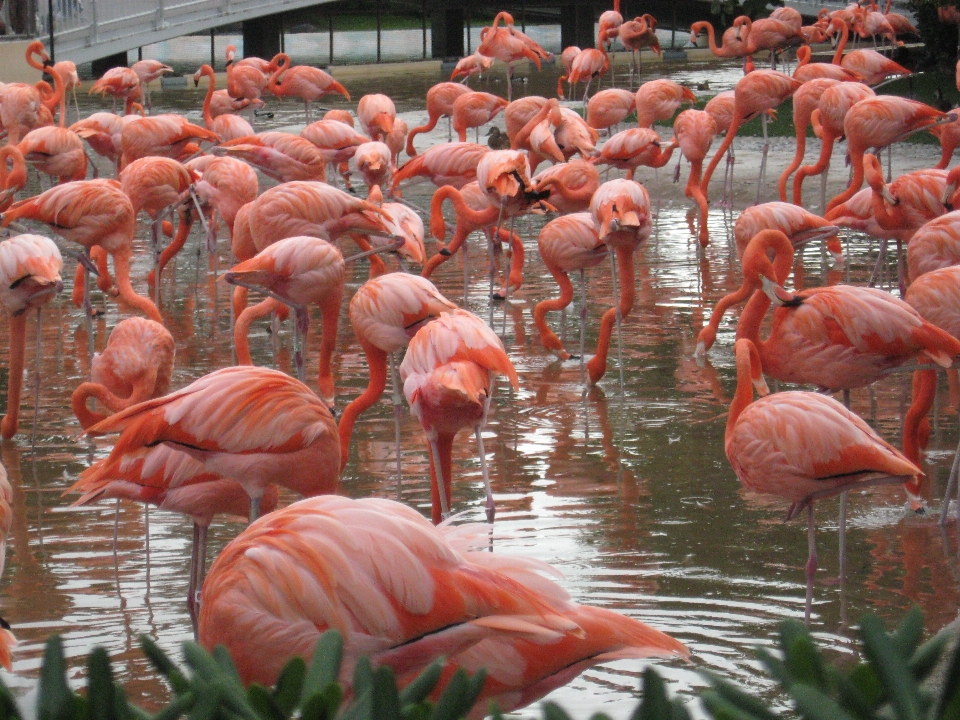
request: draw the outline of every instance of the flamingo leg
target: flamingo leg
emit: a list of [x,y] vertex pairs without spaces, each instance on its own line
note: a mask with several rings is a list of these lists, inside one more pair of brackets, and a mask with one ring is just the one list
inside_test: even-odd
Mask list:
[[510,224],[509,239],[503,250],[506,259],[505,270],[505,278],[503,314],[503,334],[505,337],[507,330],[507,308],[509,304],[510,292],[510,280],[512,265],[512,247],[515,219],[515,217],[511,217]]
[[465,241],[462,248],[463,278],[463,305],[466,307],[468,299],[469,274],[468,251],[468,243]]
[[586,387],[585,367],[585,335],[587,311],[587,288],[586,283],[585,272],[582,268],[580,271],[580,288],[581,300],[579,313],[580,327],[580,351],[579,355],[580,377],[580,382],[583,387]]
[[94,341],[92,317],[93,311],[91,300],[90,273],[87,267],[90,263],[90,249],[85,247],[83,252],[87,261],[84,265],[83,296],[83,303],[88,343],[88,363],[92,369],[92,359],[94,352]]
[[[494,245],[495,241],[499,238],[499,233],[502,221],[503,206],[501,205],[499,209],[495,230],[489,241],[489,297],[491,300],[495,298],[494,290],[495,276],[495,268]],[[493,303],[489,302],[489,320],[488,324],[493,328]]]
[[35,367],[34,376],[35,387],[34,390],[34,408],[33,425],[31,441],[31,446],[35,451],[36,441],[37,421],[38,417],[41,379],[41,355],[40,351],[42,336],[41,313],[42,308],[37,306],[36,313]]
[[805,567],[806,577],[805,624],[809,627],[811,613],[815,575],[817,567],[817,553],[816,549],[814,517],[813,502],[808,505],[807,511],[808,519],[808,560]]
[[261,497],[250,497],[250,505],[249,522],[252,523],[259,517],[260,513]]
[[[951,469],[940,513],[939,524],[944,526],[948,513],[952,495],[957,487],[958,475],[960,472],[960,443],[958,446]],[[960,500],[958,500],[958,512],[960,512]]]
[[869,282],[869,287],[875,287],[877,279],[879,276],[883,262],[885,258],[887,243],[888,242],[886,238],[881,238],[879,246],[879,256]]
[[443,473],[439,449],[435,438],[430,438],[429,443],[432,457],[435,468],[436,479],[438,486],[441,509],[441,519],[446,520],[450,515],[449,505],[446,493],[446,485]]
[[298,378],[301,382],[305,382],[304,346],[309,325],[309,316],[305,307],[298,305],[291,305],[295,312],[294,333],[294,355]]
[[843,491],[840,496],[839,526],[839,577],[842,582],[845,577],[846,571],[846,521],[848,498],[848,491]]
[[825,169],[820,178],[820,197],[821,201],[820,208],[822,214],[826,212],[826,195],[827,175],[828,169]]
[[507,83],[508,103],[512,101],[512,83],[513,69],[512,65],[508,63],[507,66]]
[[496,510],[486,462],[486,457],[482,433],[482,427],[485,422],[485,415],[484,420],[475,427],[475,434],[477,442],[482,475],[486,494],[486,518],[488,522],[493,524]]
[[625,384],[624,380],[623,357],[622,326],[622,313],[620,307],[618,280],[616,258],[616,254],[611,251],[610,256],[611,261],[614,304],[616,311],[615,318],[618,348],[618,357],[620,388],[621,396],[623,396]]
[[396,465],[397,475],[397,500],[401,502],[402,467],[400,441],[401,437],[401,425],[402,403],[401,395],[397,381],[396,362],[396,353],[389,353],[389,366],[391,378],[392,390],[392,399],[394,411]]
[[[761,201],[762,188],[765,177],[766,165],[769,148],[769,143],[767,123],[767,115],[762,112],[761,117],[764,141],[762,152],[760,171],[758,178],[756,200],[755,204],[759,205]],[[775,58],[774,63],[775,66]]]

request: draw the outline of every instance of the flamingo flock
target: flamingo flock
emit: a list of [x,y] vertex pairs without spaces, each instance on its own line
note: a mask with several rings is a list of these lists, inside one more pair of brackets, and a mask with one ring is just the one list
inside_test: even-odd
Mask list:
[[[520,382],[505,332],[497,333],[496,307],[521,290],[533,240],[525,230],[533,214],[550,216],[536,237],[537,254],[560,288],[559,298],[540,297],[532,313],[545,352],[578,365],[583,387],[602,383],[612,363],[625,393],[623,338],[637,300],[644,248],[653,243],[659,179],[641,184],[639,174],[668,165],[677,148],[691,166],[684,193],[696,206],[695,252],[710,245],[710,180],[726,156],[725,199],[732,172],[734,137],[759,115],[764,136],[755,204],[738,215],[734,232],[743,285],[719,301],[697,338],[696,358],[704,363],[728,310],[742,303],[733,353],[738,378],[723,441],[729,464],[745,488],[790,502],[787,519],[807,514],[806,616],[809,620],[817,567],[813,507],[824,498],[875,484],[900,484],[909,510],[922,513],[926,504],[920,452],[935,367],[951,368],[960,353],[960,212],[960,169],[949,170],[958,115],[870,89],[887,77],[910,72],[875,50],[844,51],[850,33],[894,45],[914,30],[903,18],[856,4],[804,26],[800,14],[780,7],[767,18],[737,18],[718,46],[710,23],[694,23],[718,58],[743,58],[746,72],[733,89],[696,110],[697,94],[669,78],[640,83],[640,49],[660,52],[652,15],[624,20],[617,1],[600,19],[596,48],[564,49],[557,97],[512,97],[513,65],[552,57],[502,11],[482,33],[479,48],[425,95],[426,123],[409,129],[388,94],[364,94],[353,112],[328,109],[316,120],[317,102],[333,94],[352,102],[348,89],[322,69],[292,64],[290,56],[239,59],[229,46],[225,90],[208,64],[193,79],[207,78],[200,126],[176,114],[150,114],[149,84],[172,69],[153,60],[108,72],[90,91],[113,97],[114,109],[67,122],[66,94],[77,87],[76,68],[51,64],[41,43],[30,44],[26,60],[53,81],[0,86],[0,118],[8,142],[0,151],[0,225],[15,234],[0,242],[0,302],[10,322],[7,410],[0,427],[6,440],[19,433],[28,310],[37,313],[63,289],[64,256],[77,259],[72,298],[91,338],[90,379],[76,387],[71,406],[87,436],[116,436],[112,450],[68,487],[82,505],[116,497],[186,514],[195,526],[187,605],[202,645],[227,644],[245,682],[272,683],[289,657],[310,655],[318,634],[331,627],[344,633],[347,674],[361,654],[392,668],[403,683],[440,655],[448,671],[496,666],[483,695],[508,710],[549,690],[556,677],[617,657],[688,657],[684,644],[634,619],[574,603],[541,563],[487,552],[497,511],[483,434],[495,395],[513,397]],[[166,267],[199,225],[216,279],[230,288],[236,366],[217,369],[185,387],[171,389],[176,344],[159,291]],[[353,437],[367,431],[362,415],[380,399],[390,384],[393,398],[398,482],[404,474],[399,444],[404,399],[423,430],[431,491],[431,520],[397,501],[336,497],[342,471],[356,459]],[[846,226],[907,246],[898,294],[853,285],[787,289],[796,256],[808,243],[822,243],[835,262],[845,261],[839,233]],[[921,364],[900,452],[849,409],[849,394],[914,361]],[[466,255],[475,232],[484,236],[489,257],[487,319],[459,307],[431,282],[462,251],[464,305],[472,282]],[[456,525],[453,448],[462,429],[474,433],[485,490],[485,524]],[[253,364],[247,334],[257,320],[293,318],[295,376]],[[916,132],[935,132],[944,145],[938,167],[885,180],[877,153]],[[797,150],[778,182],[779,201],[763,203],[769,116],[792,101]],[[334,415],[343,398],[336,343],[344,305],[367,365],[366,389]],[[802,179],[825,174],[837,139],[845,138],[852,171],[847,188],[827,203],[823,181],[818,214],[802,205]],[[256,111],[271,95],[304,102],[303,131],[256,131]],[[130,315],[115,326],[102,354],[92,355],[93,283]],[[614,298],[599,320],[597,346],[588,358],[589,284],[608,262]],[[207,529],[217,514],[248,515],[251,524],[206,567]],[[579,283],[579,348],[572,354],[547,320],[574,301],[573,272]],[[131,276],[139,213],[150,218],[150,278]],[[506,98],[468,88],[465,80],[491,70],[497,60],[507,66]],[[612,68],[616,42],[632,54],[627,87],[600,89]],[[838,38],[832,63],[813,63],[809,43]],[[321,313],[319,358],[306,353],[313,305]],[[416,183],[435,185],[427,208],[403,197]],[[810,124],[822,143],[817,163],[803,166]],[[32,171],[48,177],[49,190],[20,198]],[[446,116],[448,142],[415,147]],[[817,390],[770,393],[763,375]],[[367,269],[367,281],[354,291],[346,281],[353,262]],[[798,63],[792,75],[776,70],[778,56],[795,49]],[[226,268],[219,268],[218,239],[224,228],[232,251]],[[0,662],[8,666],[13,635],[0,630]],[[480,130],[502,114],[504,128],[480,144]],[[0,529],[9,522],[6,482],[0,482]],[[564,84],[585,84],[579,100],[565,101]],[[307,498],[281,509],[279,489]],[[752,69],[756,53],[769,53],[772,69]],[[771,305],[775,306],[766,340],[760,336]]]

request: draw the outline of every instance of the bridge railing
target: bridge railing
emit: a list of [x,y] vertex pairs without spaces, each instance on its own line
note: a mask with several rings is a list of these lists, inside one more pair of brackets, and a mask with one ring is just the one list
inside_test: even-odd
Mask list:
[[2,31],[0,31],[0,40],[25,37],[36,37],[38,30],[36,23],[37,19],[37,0],[12,0],[4,3],[0,11],[0,23],[2,23]]
[[[53,7],[56,56],[80,63],[99,57],[208,28],[252,18],[265,14],[265,9],[271,14],[323,3],[324,0],[260,0],[54,0]],[[46,33],[49,23],[48,2],[40,0],[36,14],[41,34]]]

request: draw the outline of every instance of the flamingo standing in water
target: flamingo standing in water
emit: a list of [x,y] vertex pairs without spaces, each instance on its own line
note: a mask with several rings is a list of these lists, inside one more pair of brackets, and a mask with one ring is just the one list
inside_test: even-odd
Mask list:
[[201,76],[207,76],[209,83],[202,110],[205,127],[220,136],[222,140],[227,141],[254,135],[254,131],[249,122],[237,115],[229,113],[214,116],[211,109],[215,91],[215,75],[211,65],[203,64],[194,75],[194,84],[198,87]]
[[312,120],[312,103],[330,94],[338,94],[350,101],[350,95],[346,88],[323,70],[307,65],[290,66],[288,57],[282,53],[273,59],[275,63],[281,58],[286,58],[287,62],[279,65],[269,79],[267,87],[276,97],[296,97],[304,103],[306,121],[308,125]]
[[[61,101],[64,91],[62,78],[57,70],[51,63],[49,57],[40,41],[33,41],[27,47],[25,54],[27,64],[33,68],[50,74],[54,83],[53,87],[42,81],[34,85],[22,83],[7,83],[0,86],[0,124],[6,129],[8,136],[8,143],[16,144],[29,131],[43,124],[52,123],[52,113]],[[46,114],[48,122],[41,122]]]
[[[492,26],[481,31],[481,42],[477,49],[477,53],[503,61],[507,67],[507,83],[508,101],[512,100],[512,91],[513,63],[525,58],[535,63],[537,69],[541,70],[541,59],[546,59],[550,56],[542,47],[522,32],[515,29],[512,15],[506,12],[499,12],[494,19]],[[505,24],[500,28],[501,22]]]
[[587,365],[590,383],[595,384],[602,378],[606,371],[610,342],[615,325],[617,332],[621,390],[623,386],[622,343],[621,322],[632,310],[636,294],[634,258],[636,249],[648,239],[652,229],[649,197],[643,186],[630,180],[618,179],[609,181],[600,186],[591,201],[590,212],[593,217],[600,241],[613,251],[611,258],[615,307],[609,309],[603,314],[596,352]]
[[[416,135],[433,130],[440,118],[445,117],[452,118],[454,102],[461,96],[471,92],[470,88],[463,84],[451,82],[442,82],[434,85],[426,92],[426,108],[428,115],[428,120],[426,124],[414,127],[407,135],[406,150],[409,157],[415,157],[417,153],[412,141]],[[452,120],[448,125],[448,140],[452,140]]]
[[144,97],[146,106],[148,110],[152,109],[152,103],[149,83],[161,78],[165,74],[175,72],[172,68],[156,60],[148,59],[136,61],[130,68],[136,74],[139,80],[141,95]]
[[9,318],[9,357],[7,403],[7,410],[0,424],[0,434],[5,439],[10,439],[17,433],[24,367],[26,336],[26,315],[28,310],[37,309],[37,334],[38,344],[35,349],[38,362],[36,380],[39,394],[40,324],[40,309],[64,287],[60,275],[63,265],[61,255],[55,244],[46,237],[25,234],[16,236],[0,243],[0,306]]
[[[779,199],[784,203],[787,199],[787,184],[791,175],[799,168],[804,159],[807,133],[811,120],[812,113],[817,110],[822,96],[825,91],[840,81],[832,78],[818,77],[812,79],[802,80],[803,84],[793,95],[793,118],[796,141],[796,149],[793,158],[781,175],[778,182]],[[793,77],[797,78],[796,72]]]
[[760,112],[763,130],[764,141],[760,172],[758,179],[756,204],[760,202],[769,143],[767,131],[767,111],[776,107],[789,97],[803,84],[799,81],[773,70],[755,70],[739,80],[735,89],[735,111],[723,142],[713,157],[704,174],[701,186],[704,196],[709,197],[708,186],[714,170],[731,145],[741,124],[750,116]]
[[[724,442],[726,455],[739,480],[746,488],[759,493],[779,496],[790,501],[787,521],[807,509],[809,557],[806,566],[806,619],[809,623],[817,562],[813,505],[816,500],[836,495],[853,488],[881,484],[905,483],[909,492],[916,493],[919,489],[920,469],[880,437],[859,417],[831,398],[812,392],[783,392],[769,395],[762,373],[759,353],[751,340],[741,339],[736,342],[737,388],[728,416]],[[753,403],[753,388],[765,396]]]
[[374,405],[385,390],[388,370],[393,387],[397,441],[397,471],[400,478],[399,418],[400,414],[400,391],[396,384],[396,353],[406,348],[410,340],[422,326],[445,313],[456,309],[456,305],[445,298],[428,279],[405,273],[391,273],[368,281],[358,289],[350,303],[349,314],[354,333],[366,357],[369,380],[365,391],[345,407],[338,424],[341,449],[341,473],[349,458],[349,449],[354,425],[358,416]]
[[581,296],[580,319],[580,354],[581,382],[585,381],[584,373],[585,331],[587,301],[585,271],[603,262],[608,254],[608,247],[600,240],[592,215],[587,211],[560,216],[544,225],[538,237],[538,248],[545,265],[560,287],[560,298],[540,301],[534,308],[533,316],[541,337],[541,344],[563,361],[572,356],[564,349],[560,340],[546,323],[546,313],[564,309],[573,301],[573,287],[569,278],[569,272],[579,271]]
[[[344,635],[344,678],[350,678],[360,655],[369,656],[374,664],[391,668],[405,685],[439,656],[448,658],[450,673],[458,664],[471,668],[478,663],[499,669],[491,672],[490,694],[503,693],[503,708],[550,684],[558,672],[564,677],[611,657],[687,657],[683,644],[640,622],[604,609],[575,605],[564,590],[541,574],[549,566],[525,558],[469,551],[465,543],[445,527],[436,528],[411,507],[381,498],[354,499],[327,496],[305,500],[273,513],[247,529],[217,556],[204,585],[199,630],[200,644],[209,649],[224,643],[237,666],[241,682],[272,684],[292,657],[309,658],[322,632],[337,627]],[[312,589],[309,594],[296,591],[297,582]],[[496,666],[483,659],[498,656]],[[342,558],[342,564],[329,562],[330,557]]]
[[443,314],[420,329],[411,340],[399,369],[404,393],[412,412],[421,422],[430,447],[432,516],[435,525],[450,516],[451,501],[453,441],[458,431],[465,426],[473,428],[477,439],[486,494],[486,511],[488,522],[494,522],[495,506],[487,470],[482,431],[486,423],[495,378],[499,375],[506,375],[516,391],[519,386],[517,374],[498,337],[481,319],[464,310],[457,309]]
[[712,116],[704,111],[689,109],[679,114],[674,124],[674,132],[675,140],[683,155],[691,165],[690,174],[684,191],[686,196],[696,203],[699,213],[699,223],[698,238],[701,246],[706,246],[709,241],[709,232],[707,224],[708,204],[701,187],[702,164],[717,133],[717,125]]

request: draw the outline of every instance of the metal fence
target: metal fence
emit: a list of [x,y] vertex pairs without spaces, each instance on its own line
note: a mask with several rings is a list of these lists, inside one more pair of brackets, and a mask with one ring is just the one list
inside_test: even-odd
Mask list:
[[[323,0],[253,0],[53,0],[53,22],[57,57],[81,63],[148,44],[173,38],[198,30],[251,19],[267,14],[284,12],[318,4]],[[48,0],[40,0],[36,9],[36,26],[43,35],[49,29],[50,16]],[[26,0],[35,4],[39,0]],[[17,4],[24,0],[12,0]]]

